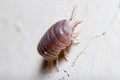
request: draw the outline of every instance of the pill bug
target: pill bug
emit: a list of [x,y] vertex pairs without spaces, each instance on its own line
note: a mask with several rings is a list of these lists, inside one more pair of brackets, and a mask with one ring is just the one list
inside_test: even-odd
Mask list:
[[73,42],[71,41],[76,39],[74,38],[79,34],[74,32],[74,28],[81,22],[77,21],[76,21],[72,23],[72,18],[74,10],[75,9],[73,9],[71,17],[69,20],[65,19],[59,21],[52,25],[43,36],[39,42],[37,48],[38,51],[40,55],[44,57],[44,59],[51,62],[55,60],[57,61],[56,59],[58,58],[61,51],[66,49],[66,47],[67,47]]

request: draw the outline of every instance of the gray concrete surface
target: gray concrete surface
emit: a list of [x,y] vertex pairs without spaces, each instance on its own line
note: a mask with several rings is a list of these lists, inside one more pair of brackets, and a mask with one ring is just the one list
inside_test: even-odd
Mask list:
[[[0,0],[0,80],[120,80],[120,1],[118,0]],[[38,42],[42,36],[51,25],[58,21],[62,19],[69,19],[71,13],[74,6],[78,6],[75,12],[74,20],[79,20],[83,22],[76,28],[76,31],[80,31],[80,36],[79,34],[78,39],[80,39],[80,44],[71,46],[71,48],[67,56],[68,60],[69,61],[62,60],[59,64],[59,72],[57,72],[55,68],[50,72],[44,72],[42,69],[43,63],[43,59],[38,53],[36,49]]]

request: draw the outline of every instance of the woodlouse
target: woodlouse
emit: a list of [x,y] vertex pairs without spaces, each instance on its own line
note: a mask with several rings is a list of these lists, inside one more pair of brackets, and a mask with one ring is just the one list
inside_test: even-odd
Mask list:
[[61,51],[66,49],[66,47],[67,47],[73,42],[71,41],[76,39],[74,38],[78,35],[78,31],[77,33],[74,33],[74,29],[80,22],[78,21],[71,23],[72,22],[72,18],[74,10],[74,8],[70,19],[69,20],[63,19],[65,20],[61,20],[57,22],[49,28],[47,32],[44,34],[39,43],[37,47],[37,49],[40,54],[41,55],[43,56],[45,60],[52,62],[54,60],[58,61],[57,60],[57,58],[58,58]]

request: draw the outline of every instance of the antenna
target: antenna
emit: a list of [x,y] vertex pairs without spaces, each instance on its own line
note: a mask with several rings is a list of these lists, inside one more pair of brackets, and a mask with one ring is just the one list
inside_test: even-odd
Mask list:
[[71,14],[70,21],[72,21],[74,12],[75,11],[75,7],[74,5],[73,10]]

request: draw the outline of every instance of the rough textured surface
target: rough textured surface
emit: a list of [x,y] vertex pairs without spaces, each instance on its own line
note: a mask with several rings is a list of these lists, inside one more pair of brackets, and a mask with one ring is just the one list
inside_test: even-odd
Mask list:
[[[120,71],[120,1],[118,0],[50,0],[0,0],[0,80],[56,80],[67,80],[65,79],[72,80],[120,80],[120,75],[119,77]],[[38,45],[39,40],[49,27],[57,21],[66,18],[68,19],[71,13],[74,6],[77,6],[77,10],[76,10],[74,19],[82,21],[81,25],[77,27],[76,31],[80,31],[80,36],[79,34],[78,39],[82,42],[78,45],[72,45],[68,55],[68,59],[67,63],[64,59],[59,63],[59,70],[61,71],[57,72],[55,68],[50,72],[45,72],[43,68],[42,70],[43,63],[43,59],[38,53],[36,49],[37,43]]]

